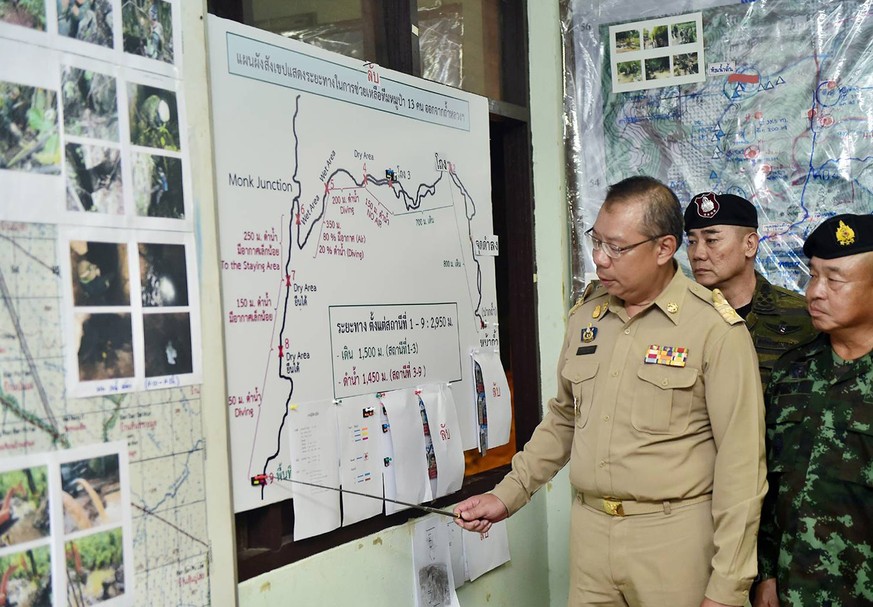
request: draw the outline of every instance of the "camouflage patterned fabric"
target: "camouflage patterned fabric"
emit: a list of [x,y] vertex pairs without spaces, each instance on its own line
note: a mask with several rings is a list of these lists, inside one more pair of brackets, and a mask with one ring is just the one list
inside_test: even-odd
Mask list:
[[759,573],[763,579],[776,577],[781,607],[856,607],[873,605],[873,352],[849,363],[835,358],[828,337],[822,334],[812,342],[789,352],[776,363],[765,397],[768,450],[768,472],[769,490],[763,507],[759,538]]
[[773,366],[778,358],[788,349],[810,341],[816,334],[807,311],[805,297],[794,292],[771,284],[762,276],[756,272],[757,283],[752,301],[752,308],[745,320],[752,337],[755,348],[758,355],[762,386],[766,388]]

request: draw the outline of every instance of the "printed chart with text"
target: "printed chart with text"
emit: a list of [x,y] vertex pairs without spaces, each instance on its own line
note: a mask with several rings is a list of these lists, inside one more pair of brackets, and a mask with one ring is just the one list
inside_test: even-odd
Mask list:
[[448,382],[458,410],[464,449],[477,446],[477,423],[472,353],[498,348],[494,263],[490,183],[487,103],[481,98],[211,17],[210,28],[222,290],[235,511],[243,511],[291,497],[289,485],[269,482],[253,487],[250,479],[288,467],[288,430],[299,405],[321,400],[328,406],[345,398]]

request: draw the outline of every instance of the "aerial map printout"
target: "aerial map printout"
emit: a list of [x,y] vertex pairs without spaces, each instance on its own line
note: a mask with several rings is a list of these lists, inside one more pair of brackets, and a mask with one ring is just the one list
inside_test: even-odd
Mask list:
[[[608,0],[597,2],[573,2],[571,27],[576,60],[574,93],[582,152],[575,163],[579,193],[578,209],[587,228],[593,221],[607,185],[632,175],[645,174],[660,178],[673,188],[684,207],[697,192],[730,192],[750,199],[758,208],[761,239],[757,268],[779,285],[801,290],[809,274],[800,248],[806,235],[826,217],[843,212],[870,213],[873,207],[873,69],[870,41],[873,37],[873,6],[859,0],[803,2],[784,0],[741,2],[673,0],[641,11],[636,4]],[[676,85],[670,82],[697,70],[703,72],[704,82]],[[618,85],[642,90],[613,93],[612,70],[616,70]],[[694,28],[695,12],[702,13],[702,30]],[[593,267],[588,257],[583,264],[588,271]]]

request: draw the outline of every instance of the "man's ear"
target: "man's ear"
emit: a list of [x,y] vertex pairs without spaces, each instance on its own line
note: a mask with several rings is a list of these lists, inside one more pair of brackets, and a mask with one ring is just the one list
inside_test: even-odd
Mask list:
[[659,238],[657,251],[658,255],[657,262],[660,267],[668,263],[672,263],[673,259],[678,248],[678,243],[677,238],[673,235],[667,235]]
[[746,258],[755,258],[759,245],[760,238],[757,232],[750,232],[744,237],[743,244],[744,254]]

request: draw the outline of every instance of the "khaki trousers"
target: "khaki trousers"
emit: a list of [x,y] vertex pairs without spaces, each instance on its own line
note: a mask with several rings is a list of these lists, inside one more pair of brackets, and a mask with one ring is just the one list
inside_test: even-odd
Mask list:
[[574,501],[571,512],[570,571],[569,607],[598,606],[633,607],[700,607],[712,571],[711,560],[714,552],[713,539],[713,525],[710,501],[672,507],[669,514],[661,512],[620,517],[610,515],[586,505],[578,496]]

